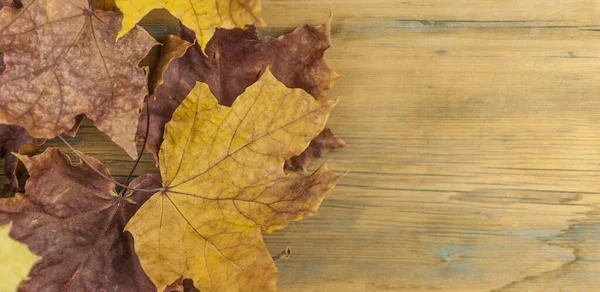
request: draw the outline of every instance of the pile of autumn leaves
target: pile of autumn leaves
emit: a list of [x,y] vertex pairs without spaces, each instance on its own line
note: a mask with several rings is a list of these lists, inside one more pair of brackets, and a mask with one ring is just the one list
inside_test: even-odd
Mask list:
[[[186,1],[140,0],[95,1],[92,10],[86,0],[0,0],[0,124],[0,152],[10,182],[0,200],[0,291],[196,291],[275,291],[278,272],[260,234],[283,228],[291,221],[315,214],[326,192],[333,187],[339,177],[323,166],[310,175],[285,174],[283,166],[304,168],[311,160],[345,143],[324,127],[335,102],[324,97],[337,75],[326,65],[322,55],[330,47],[329,24],[313,27],[305,26],[278,38],[260,39],[252,24],[262,24],[259,0]],[[45,140],[62,134],[75,135],[84,114],[133,158],[137,157],[135,138],[147,138],[147,149],[154,155],[161,173],[139,176],[117,193],[107,168],[96,159],[79,154],[84,162],[75,165],[57,149],[48,148],[41,154],[30,157]],[[165,8],[182,22],[180,34],[162,40],[161,54],[149,81],[138,64],[157,43],[145,30],[134,25],[154,8]],[[24,164],[30,176],[23,194],[7,195],[16,187],[17,158]],[[148,94],[148,107],[143,106]]]

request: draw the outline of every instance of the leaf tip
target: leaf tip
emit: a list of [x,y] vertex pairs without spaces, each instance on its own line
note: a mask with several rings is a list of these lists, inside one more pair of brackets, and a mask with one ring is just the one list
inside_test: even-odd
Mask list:
[[324,104],[328,109],[330,111],[337,105],[340,99],[340,97],[338,96],[332,100],[328,100],[324,102]]
[[331,24],[333,16],[333,11],[331,10],[329,10],[329,17],[327,21],[324,25],[326,26],[328,32],[329,32],[331,28]]
[[115,42],[117,42],[124,36],[125,32],[122,31],[124,30],[120,30],[117,35],[115,39]]
[[258,22],[257,21],[256,26],[262,27],[266,27],[267,25],[263,18],[261,17],[259,17]]
[[333,72],[332,77],[331,79],[332,83],[338,79],[344,76],[336,72]]
[[29,158],[27,155],[24,155],[17,152],[11,152],[12,156],[13,155],[21,161],[24,162]]
[[330,177],[329,184],[329,189],[333,188],[339,179],[347,174],[347,171],[345,174],[341,174],[341,175],[334,172],[329,169],[328,162],[326,162],[318,168],[312,175],[319,175],[326,176]]

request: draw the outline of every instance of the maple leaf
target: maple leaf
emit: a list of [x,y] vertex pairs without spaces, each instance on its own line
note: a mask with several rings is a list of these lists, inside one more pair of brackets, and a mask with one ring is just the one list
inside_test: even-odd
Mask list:
[[123,12],[124,16],[119,37],[126,33],[147,14],[154,9],[164,8],[181,21],[182,24],[192,29],[196,35],[199,43],[203,50],[212,37],[217,27],[224,28],[242,28],[247,24],[257,24],[264,25],[264,22],[260,16],[261,12],[261,7],[260,0],[199,0],[195,1],[183,0],[140,0],[136,1],[126,0],[115,0],[117,7]]
[[[324,98],[327,91],[339,76],[326,63],[324,59],[325,51],[331,47],[331,39],[330,34],[331,26],[330,19],[327,23],[317,26],[304,25],[297,28],[291,33],[275,38],[267,37],[261,40],[255,26],[249,26],[245,29],[218,29],[206,48],[206,56],[202,54],[198,45],[191,47],[183,58],[172,63],[173,70],[166,73],[176,75],[175,71],[191,73],[179,83],[186,86],[188,93],[197,81],[207,83],[220,104],[230,106],[241,93],[249,86],[256,82],[259,76],[269,67],[277,79],[290,88],[301,88],[320,100]],[[182,27],[180,32],[181,38],[189,42],[194,42],[194,35],[188,28]]]
[[7,197],[10,193],[12,189],[18,187],[17,172],[18,160],[11,152],[15,152],[28,155],[36,152],[39,146],[45,142],[45,139],[36,139],[30,136],[24,128],[14,125],[0,125],[0,158],[4,160],[4,171],[5,175],[9,180],[9,184],[5,185],[4,191],[0,192],[0,197]]
[[32,267],[40,258],[31,252],[25,244],[16,241],[9,236],[9,232],[11,228],[11,224],[0,226],[0,291],[15,291],[21,282],[27,279],[27,276]]
[[125,228],[135,237],[135,250],[145,271],[160,290],[181,277],[193,280],[194,285],[202,291],[275,291],[277,269],[262,240],[261,231],[269,232],[285,227],[291,221],[315,214],[326,192],[334,186],[339,176],[331,172],[324,166],[309,176],[285,174],[282,167],[285,160],[300,153],[323,128],[335,101],[317,101],[303,90],[287,88],[267,69],[259,81],[250,87],[229,107],[219,105],[206,84],[200,82],[174,113],[172,121],[166,125],[166,138],[161,148],[160,168],[164,190],[153,195],[130,221]]
[[[92,167],[109,177],[109,171],[98,161],[89,157],[85,158],[90,164],[73,165],[68,157],[55,148],[49,148],[43,153],[33,157],[17,155],[29,171],[31,178],[27,181],[25,195],[18,194],[13,198],[0,200],[0,224],[13,221],[11,237],[26,244],[34,253],[43,257],[29,273],[30,279],[22,283],[20,291],[99,291],[148,291],[156,289],[143,271],[134,252],[131,235],[122,232],[125,225],[143,202],[149,198],[152,193],[132,192],[123,197],[118,197],[114,190],[114,184],[97,173]],[[160,183],[160,175],[147,175],[136,178],[129,186],[140,189],[155,185]]]
[[27,0],[22,9],[4,8],[0,10],[0,50],[6,68],[0,76],[0,123],[21,125],[34,137],[50,138],[74,128],[76,116],[84,114],[94,121],[97,128],[107,134],[131,156],[136,158],[135,133],[139,111],[146,94],[145,78],[142,70],[137,67],[138,63],[157,42],[143,29],[135,28],[118,42],[114,43],[122,16],[115,12],[89,11],[87,0]]
[[[322,25],[314,27],[306,25],[298,28],[293,32],[276,39],[272,38],[260,39],[255,27],[249,26],[246,30],[238,29],[228,30],[219,28],[206,48],[207,57],[204,55],[197,44],[189,48],[182,57],[177,58],[184,46],[179,38],[172,37],[167,41],[166,46],[171,42],[177,44],[169,46],[178,49],[174,51],[165,46],[160,62],[161,74],[154,75],[163,83],[154,82],[156,99],[150,99],[150,108],[151,116],[147,147],[158,162],[158,151],[163,140],[164,126],[171,118],[174,111],[189,93],[198,81],[207,83],[220,104],[230,106],[234,101],[248,86],[252,85],[269,65],[275,77],[288,87],[304,89],[319,100],[324,99],[327,90],[339,76],[330,69],[323,58],[325,51],[331,46],[330,31],[330,21]],[[187,42],[194,42],[194,33],[183,26],[180,35]],[[144,112],[140,118],[138,136],[145,135],[146,116]],[[339,143],[315,144],[335,148],[343,147],[343,141]],[[289,162],[293,166],[305,166]],[[308,158],[301,161],[307,162]]]

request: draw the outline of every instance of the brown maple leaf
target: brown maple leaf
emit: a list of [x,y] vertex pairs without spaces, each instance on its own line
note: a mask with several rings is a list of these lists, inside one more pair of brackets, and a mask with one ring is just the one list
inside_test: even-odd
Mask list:
[[135,136],[138,114],[146,93],[145,78],[142,70],[136,65],[157,42],[143,29],[135,28],[118,42],[114,41],[119,30],[122,16],[117,13],[97,10],[89,11],[87,0],[25,0],[21,9],[6,7],[0,10],[0,51],[3,55],[4,70],[0,76],[0,123],[15,124],[22,126],[34,137],[51,138],[73,128],[77,115],[84,114],[94,121],[97,128],[111,137],[113,141],[125,149],[130,156],[136,157]]
[[4,191],[0,191],[0,197],[7,197],[10,193],[12,189],[18,187],[18,181],[17,181],[19,173],[17,172],[18,160],[11,152],[15,152],[27,155],[35,153],[38,147],[45,142],[45,139],[36,139],[30,136],[24,128],[14,125],[0,125],[0,159],[4,159],[4,174],[9,179],[9,183],[5,185]]
[[[181,52],[182,45],[179,39],[171,38],[166,42],[176,43],[171,50],[165,47],[159,62],[160,74],[151,86],[156,88],[155,99],[151,99],[150,106],[151,117],[147,148],[158,162],[158,151],[163,140],[164,126],[171,118],[174,111],[191,90],[197,81],[207,83],[220,104],[230,106],[236,98],[249,86],[255,83],[268,65],[273,74],[288,87],[305,89],[318,100],[323,99],[327,91],[339,76],[328,67],[323,58],[325,51],[331,46],[330,31],[330,22],[314,27],[306,25],[298,28],[293,32],[276,39],[272,38],[260,39],[254,26],[248,26],[246,30],[238,29],[218,29],[206,48],[205,56],[197,43],[189,48],[181,58],[172,52]],[[287,166],[304,168],[313,157],[313,153],[324,153],[331,149],[342,147],[346,144],[336,136],[335,142],[329,138],[328,143],[315,143],[310,147],[319,149],[307,150],[311,153],[302,154],[301,158],[288,161]],[[194,33],[183,26],[179,36],[191,43],[195,41]],[[144,112],[140,118],[138,136],[145,135],[146,116]]]
[[[27,168],[31,176],[26,185],[25,195],[18,194],[13,198],[0,200],[0,225],[12,221],[11,237],[28,245],[31,250],[42,258],[30,272],[29,279],[20,286],[20,291],[152,291],[156,289],[144,273],[134,252],[131,235],[123,232],[123,228],[136,211],[153,193],[129,192],[123,197],[118,197],[114,190],[114,184],[101,176],[87,164],[73,165],[68,157],[55,148],[49,148],[43,154],[32,157],[18,156]],[[136,178],[129,187],[143,189],[160,185],[160,175],[147,175]],[[108,176],[109,172],[98,160],[88,157],[85,159],[96,169]]]

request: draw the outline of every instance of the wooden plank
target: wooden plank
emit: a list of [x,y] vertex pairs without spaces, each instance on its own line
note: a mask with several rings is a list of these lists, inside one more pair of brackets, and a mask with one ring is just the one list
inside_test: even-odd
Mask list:
[[[275,234],[267,238],[270,244],[295,242],[295,258],[280,265],[283,274],[280,283],[284,291],[581,291],[594,291],[597,284],[598,219],[597,214],[598,194],[594,182],[599,170],[593,159],[598,157],[597,91],[598,32],[582,29],[581,25],[595,26],[589,10],[570,7],[566,10],[556,3],[527,8],[534,1],[495,1],[495,7],[481,1],[437,1],[428,8],[393,9],[391,2],[375,1],[378,13],[351,3],[335,12],[338,18],[334,18],[334,48],[327,58],[344,77],[331,93],[342,95],[343,100],[331,119],[334,130],[347,139],[351,146],[328,157],[335,169],[350,171],[324,205],[319,217],[296,224],[300,232]],[[277,21],[294,23],[287,15]],[[298,10],[312,8],[313,2]]]
[[[273,254],[290,245],[293,251],[292,259],[278,262],[280,291],[596,291],[600,281],[600,192],[596,184],[600,175],[600,99],[596,96],[600,90],[600,31],[600,2],[567,0],[549,1],[489,1],[461,0],[450,1],[340,0],[320,1],[264,0],[264,14],[269,27],[261,29],[265,35],[280,35],[303,23],[321,24],[333,10],[333,48],[326,54],[330,66],[344,76],[329,93],[343,98],[330,119],[331,128],[350,144],[313,164],[311,170],[327,160],[333,170],[347,174],[325,200],[318,215],[292,224],[286,229],[264,236]],[[118,179],[124,178],[133,161],[87,122],[73,142],[76,148],[103,161]],[[176,23],[164,13],[147,17],[143,22],[157,37],[176,30]],[[146,155],[136,173],[158,172],[150,155]],[[55,140],[47,144],[67,149]]]
[[370,1],[360,0],[307,0],[303,1],[285,0],[265,0],[263,7],[266,22],[271,26],[294,26],[309,22],[318,22],[331,11],[342,22],[356,26],[363,26],[365,21],[378,21],[416,19],[434,21],[455,20],[463,20],[471,22],[495,22],[546,21],[551,21],[558,25],[597,25],[600,12],[600,3],[593,0],[557,0],[553,1],[531,0],[496,0],[492,1],[470,0],[374,0]]

